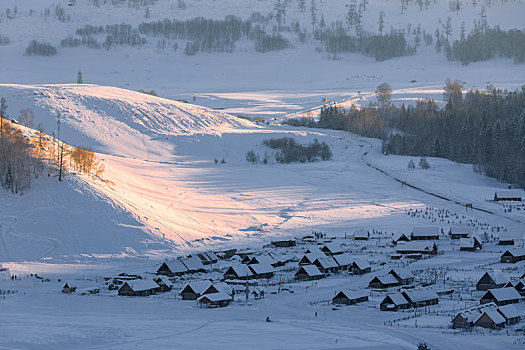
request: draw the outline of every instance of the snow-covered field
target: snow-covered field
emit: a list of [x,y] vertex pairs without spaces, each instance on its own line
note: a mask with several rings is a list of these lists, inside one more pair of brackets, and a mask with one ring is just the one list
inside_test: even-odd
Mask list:
[[[382,155],[380,141],[333,130],[307,129],[280,125],[279,121],[290,116],[315,116],[324,98],[343,106],[364,104],[375,98],[375,86],[388,81],[394,89],[393,102],[406,104],[427,96],[441,101],[443,82],[448,78],[463,80],[465,89],[494,86],[516,90],[524,84],[524,66],[503,58],[464,66],[423,45],[416,55],[379,62],[359,54],[342,55],[338,60],[330,60],[317,42],[294,43],[294,48],[263,54],[254,52],[252,42],[239,42],[233,53],[185,55],[182,41],[177,52],[158,48],[156,39],[141,47],[119,47],[111,49],[60,48],[60,41],[84,25],[134,24],[167,18],[188,19],[200,16],[217,19],[234,14],[246,20],[255,10],[265,14],[273,11],[275,0],[157,0],[146,6],[130,6],[134,1],[61,0],[0,1],[0,35],[9,37],[11,43],[0,48],[0,96],[7,99],[9,118],[18,118],[18,111],[28,107],[35,113],[34,128],[40,123],[48,136],[57,130],[57,113],[61,113],[61,139],[69,145],[91,148],[106,169],[100,177],[69,172],[61,184],[52,165],[22,196],[0,191],[0,264],[20,279],[0,282],[0,349],[103,349],[155,348],[354,349],[415,349],[418,343],[428,343],[431,349],[521,349],[525,343],[523,322],[496,332],[477,327],[470,333],[449,329],[451,318],[464,309],[478,304],[483,292],[473,290],[475,282],[486,271],[495,270],[514,280],[525,274],[525,263],[507,264],[498,263],[507,246],[497,246],[498,236],[509,233],[522,238],[515,242],[523,247],[525,208],[522,204],[494,203],[494,192],[509,186],[473,172],[472,165],[428,157],[431,169],[408,170],[407,163],[416,157]],[[121,297],[108,289],[105,278],[124,272],[150,278],[163,260],[203,251],[235,248],[259,254],[264,249],[291,259],[269,280],[259,279],[259,288],[266,290],[265,299],[245,301],[242,293],[227,308],[207,309],[180,299],[179,292],[187,281],[211,279],[217,283],[228,266],[239,265],[238,258],[218,261],[213,271],[176,277],[172,291],[147,297]],[[458,38],[463,21],[468,31],[480,16],[482,2],[461,1],[461,11],[452,10],[448,1],[428,1],[428,9],[422,9],[412,0],[402,14],[399,0],[370,0],[362,22],[366,30],[377,31],[379,11],[385,11],[385,28],[421,28],[431,34],[451,17],[453,38]],[[378,306],[387,293],[366,288],[372,277],[384,275],[393,267],[409,268],[417,276],[413,286],[439,278],[433,289],[454,288],[454,294],[440,297],[439,304],[415,311],[383,312]],[[371,263],[372,272],[361,277],[342,272],[317,281],[299,282],[293,280],[298,261],[313,243],[301,244],[301,238],[315,231],[324,233],[353,257]],[[438,225],[446,232],[455,223],[470,223],[485,241],[482,252],[459,252],[459,243],[443,235],[437,243],[440,254],[427,260],[390,260],[396,249],[390,243],[393,232],[409,234],[415,225]],[[245,152],[253,150],[262,158],[273,151],[262,144],[264,139],[291,136],[299,143],[326,142],[333,152],[333,160],[301,164],[249,164]],[[488,25],[523,29],[524,4],[521,0],[486,3]],[[371,300],[355,306],[335,307],[330,301],[337,291],[345,289],[365,290]],[[344,20],[348,2],[318,0],[315,5],[327,21]],[[49,42],[58,48],[58,55],[47,57],[25,56],[24,51],[31,39]],[[285,21],[311,27],[309,6],[301,13],[295,0],[289,4]],[[276,238],[297,238],[300,243],[295,249],[271,249],[267,243]],[[347,236],[360,228],[373,232],[370,241],[355,241]],[[79,289],[71,295],[59,293],[66,281]],[[55,10],[61,5],[71,20],[58,21]],[[98,295],[81,295],[83,289],[100,288]],[[139,93],[138,89],[155,90],[162,98]],[[87,84],[73,84],[80,69]],[[258,117],[258,123],[234,116]],[[515,307],[525,317],[523,301]]]

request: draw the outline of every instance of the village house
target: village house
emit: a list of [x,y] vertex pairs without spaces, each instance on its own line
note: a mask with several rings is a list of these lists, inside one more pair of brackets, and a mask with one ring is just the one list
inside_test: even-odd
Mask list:
[[422,289],[418,289],[406,290],[402,292],[403,296],[410,302],[411,307],[415,308],[438,304],[438,295],[433,289],[429,288]]
[[230,266],[226,271],[223,276],[224,279],[233,279],[246,280],[251,279],[255,277],[253,273],[249,268],[247,265],[238,265],[234,266]]
[[375,288],[384,289],[400,285],[399,280],[391,274],[388,274],[384,276],[377,276],[372,279],[369,283],[369,287],[371,288]]
[[501,256],[501,262],[504,263],[517,263],[517,262],[525,260],[525,248],[517,248],[513,249],[509,249],[504,252]]
[[324,274],[314,265],[303,265],[305,266],[300,266],[299,270],[297,271],[295,275],[296,279],[301,280],[311,280],[320,279],[324,277]]
[[203,281],[197,281],[186,284],[182,290],[181,290],[180,294],[183,300],[197,300],[201,296],[207,294],[215,293],[219,293],[219,291],[215,285],[209,280]]
[[323,257],[319,257],[314,261],[313,265],[315,265],[321,272],[325,273],[332,272],[336,272],[339,268],[339,266],[335,260],[330,256],[325,256]]
[[67,283],[66,282],[62,289],[62,293],[68,294],[73,293],[76,291],[77,287],[75,286],[71,286]]
[[325,254],[329,256],[340,255],[338,254],[343,254],[343,252],[340,246],[340,245],[333,243],[327,243],[329,244],[325,244],[321,249],[321,251]]
[[480,301],[481,304],[485,304],[487,303],[494,302],[498,306],[503,306],[508,304],[519,303],[521,296],[516,289],[512,287],[504,288],[492,289],[488,290],[482,297]]
[[522,279],[514,283],[513,287],[521,294],[519,295],[525,296],[525,279]]
[[139,279],[131,281],[126,281],[118,291],[118,295],[123,296],[147,296],[158,293],[160,291],[160,287],[155,281],[148,279],[146,280]]
[[363,275],[363,274],[371,272],[371,266],[368,262],[361,260],[355,260],[352,264],[352,273],[355,275]]
[[186,267],[189,273],[205,272],[206,270],[200,259],[198,257],[194,256],[195,257],[190,257],[181,259],[181,261]]
[[452,225],[449,230],[449,234],[451,239],[455,239],[468,238],[473,234],[473,229],[469,226],[465,224],[455,224],[457,225]]
[[172,287],[173,289],[173,284],[167,277],[163,276],[162,277],[158,277],[153,279],[159,286],[159,291],[164,293],[165,292],[171,291]]
[[380,310],[383,311],[397,311],[401,309],[409,309],[411,306],[410,302],[408,301],[402,293],[394,293],[396,294],[392,294],[386,295],[382,302],[380,304]]
[[440,232],[440,231],[439,227],[435,226],[421,226],[419,227],[414,227],[411,234],[411,239],[412,241],[417,240],[439,240]]
[[521,239],[521,234],[516,233],[512,232],[502,232],[504,233],[500,233],[499,238],[498,244],[501,245],[515,245],[517,240]]
[[506,321],[506,325],[512,325],[517,323],[520,322],[522,315],[517,308],[512,304],[508,304],[510,305],[506,305],[499,307],[498,308],[498,312],[504,317]]
[[263,264],[270,265],[276,268],[279,264],[280,265],[279,261],[275,259],[272,255],[268,254],[264,254],[264,255],[255,256],[251,257],[251,258],[247,264]]
[[340,270],[347,270],[351,267],[353,263],[353,259],[351,254],[347,253],[343,253],[343,254],[333,256],[333,258],[339,266]]
[[475,326],[486,328],[495,329],[500,329],[504,327],[506,321],[504,317],[496,310],[489,309],[483,312],[474,323]]
[[368,240],[370,236],[370,234],[368,230],[362,229],[354,232],[354,240]]
[[296,246],[296,240],[278,240],[276,241],[272,241],[271,244],[275,247],[281,247],[285,248],[292,247]]
[[465,310],[458,313],[453,319],[451,323],[453,329],[460,329],[469,327],[473,327],[475,321],[481,316],[484,311],[491,309],[496,310],[497,306],[493,303],[487,303],[487,304],[476,306]]
[[432,242],[414,241],[410,241],[412,242],[399,243],[396,248],[396,254],[428,254],[433,255],[437,254],[437,245]]
[[226,293],[222,292],[217,292],[219,293],[214,293],[206,294],[201,296],[197,299],[198,303],[202,306],[203,305],[209,308],[225,307],[229,305],[229,304],[232,300],[232,297]]
[[408,236],[403,233],[394,233],[392,237],[392,242],[395,246],[396,245],[400,242],[409,242],[410,240]]
[[207,252],[199,253],[196,256],[200,258],[203,265],[208,265],[217,263],[219,259],[215,253],[210,251]]
[[411,283],[415,280],[413,274],[406,270],[400,269],[390,269],[389,274],[393,275],[399,282],[402,285],[406,285]]
[[369,300],[368,298],[368,294],[366,292],[362,291],[352,291],[346,290],[348,291],[339,291],[336,295],[332,300],[333,305],[334,304],[339,304],[354,305],[361,302],[365,302]]
[[165,275],[170,277],[179,276],[180,276],[188,272],[188,270],[186,266],[179,260],[176,260],[172,261],[164,261],[158,269],[156,274],[159,275]]
[[490,289],[503,288],[510,280],[503,274],[499,271],[488,271],[483,274],[481,278],[477,281],[476,286],[476,290],[486,291]]
[[250,269],[254,276],[254,278],[261,279],[267,279],[273,277],[274,273],[274,268],[271,264],[267,263],[255,263],[257,264],[252,264],[248,265],[249,270]]
[[326,255],[321,252],[320,253],[314,252],[309,252],[311,253],[306,253],[301,259],[299,262],[299,266],[308,265],[312,265],[315,261],[316,259],[321,257],[325,257]]
[[499,191],[495,192],[494,197],[494,201],[522,201],[523,197],[520,191],[514,190],[501,190],[503,191]]
[[460,238],[460,251],[468,251],[472,252],[474,251],[478,251],[482,249],[482,245],[481,240],[477,237],[475,236],[471,238]]

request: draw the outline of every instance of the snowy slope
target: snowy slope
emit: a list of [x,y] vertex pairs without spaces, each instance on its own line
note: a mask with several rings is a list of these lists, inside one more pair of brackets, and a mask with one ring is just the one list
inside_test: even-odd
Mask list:
[[158,158],[168,156],[172,149],[161,143],[167,138],[179,135],[208,134],[219,134],[241,128],[254,127],[250,122],[205,108],[122,89],[92,85],[25,85],[5,84],[0,86],[0,95],[6,98],[8,102],[7,114],[15,118],[21,108],[31,108],[35,114],[34,126],[41,122],[50,135],[52,130],[57,130],[57,114],[61,113],[61,139],[72,145],[92,147],[95,151],[129,157],[148,158],[151,150]]

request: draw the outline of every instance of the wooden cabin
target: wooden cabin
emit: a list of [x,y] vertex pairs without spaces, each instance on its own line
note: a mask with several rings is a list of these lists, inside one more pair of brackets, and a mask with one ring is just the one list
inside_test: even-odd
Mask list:
[[410,238],[406,235],[403,233],[394,233],[392,237],[392,242],[395,246],[396,245],[400,242],[409,242],[410,240]]
[[67,283],[66,282],[62,289],[62,293],[68,294],[73,293],[76,291],[77,287],[75,286],[71,286]]
[[296,246],[296,240],[278,240],[276,241],[272,241],[271,243],[274,247],[287,248]]
[[411,234],[411,239],[412,241],[419,240],[439,240],[440,232],[440,231],[439,227],[435,226],[421,226],[419,227],[414,227]]
[[325,256],[323,257],[319,257],[314,261],[313,265],[315,265],[322,273],[335,272],[339,269],[339,266],[335,260],[330,256]]
[[499,271],[490,271],[484,273],[481,278],[477,281],[476,286],[476,290],[485,291],[492,289],[501,288],[505,286],[509,281],[509,279]]
[[352,264],[352,273],[355,275],[362,275],[371,272],[371,266],[368,262],[361,260],[354,260]]
[[354,232],[353,237],[354,235],[354,240],[368,240],[370,236],[370,234],[368,230],[362,229]]
[[514,306],[516,305],[508,304],[510,305],[506,305],[498,307],[497,311],[504,317],[506,321],[506,325],[511,325],[516,324],[521,321],[522,316],[521,312]]
[[373,288],[384,289],[400,285],[399,280],[392,275],[388,274],[384,276],[377,276],[372,279],[369,283],[368,287]]
[[329,244],[325,244],[321,249],[321,250],[325,255],[332,256],[336,255],[343,254],[343,250],[341,249],[340,245],[333,243],[327,243]]
[[471,238],[460,238],[460,251],[467,251],[471,252],[478,251],[482,249],[482,245],[481,240],[477,237],[475,236]]
[[524,199],[520,191],[514,190],[502,190],[500,191],[495,192],[494,197],[494,201],[515,201],[520,202]]
[[118,295],[123,296],[147,296],[158,293],[160,291],[160,287],[155,281],[151,280],[147,280],[137,279],[139,280],[126,281],[118,291]]
[[432,242],[414,241],[410,241],[412,242],[400,243],[396,246],[396,254],[418,254],[433,255],[437,254],[437,245]]
[[498,245],[515,245],[517,240],[522,239],[521,234],[509,232],[504,232],[499,235]]
[[181,290],[180,294],[183,300],[197,300],[201,296],[207,294],[215,293],[219,293],[219,291],[215,285],[209,280],[199,281],[189,283]]
[[439,298],[437,294],[433,289],[429,288],[425,288],[421,289],[404,290],[402,293],[406,300],[408,300],[413,308],[421,307],[438,304]]
[[362,291],[339,291],[336,295],[332,300],[332,303],[335,304],[356,305],[355,304],[368,301],[368,295],[366,292]]
[[382,302],[380,304],[380,310],[383,311],[397,311],[401,309],[407,309],[411,307],[411,306],[410,302],[406,299],[402,293],[394,293],[396,294],[392,294],[386,295]]
[[463,224],[458,224],[456,225],[452,225],[449,230],[449,235],[451,239],[455,239],[468,238],[473,234],[473,230],[470,226]]
[[509,249],[504,252],[501,256],[501,262],[504,263],[517,263],[517,262],[525,260],[525,248],[519,248],[514,249]]
[[224,307],[228,306],[232,300],[231,296],[223,292],[217,292],[219,293],[214,293],[206,294],[201,296],[197,299],[198,303],[202,306],[203,305],[209,308],[213,308]]
[[268,279],[274,276],[274,270],[273,266],[267,263],[255,263],[257,264],[252,264],[248,265],[249,270],[250,269],[254,276],[254,278],[261,279]]
[[235,266],[230,266],[226,271],[224,274],[224,279],[233,279],[246,280],[251,279],[255,277],[253,273],[249,268],[247,265],[239,265]]
[[414,278],[413,274],[406,270],[400,269],[390,269],[389,274],[393,275],[399,282],[401,285],[405,285],[409,284],[413,282],[415,278]]
[[504,317],[496,310],[487,310],[483,312],[474,323],[475,326],[492,329],[500,329],[504,327],[506,321]]
[[176,260],[172,261],[166,261],[161,264],[156,273],[158,275],[163,275],[171,277],[178,276],[180,276],[188,272],[188,268],[179,260]]
[[353,259],[352,255],[348,253],[344,253],[337,255],[333,256],[333,258],[336,262],[341,270],[347,270],[351,269],[354,260]]
[[494,302],[498,306],[502,306],[510,304],[519,303],[521,296],[516,289],[512,287],[504,288],[492,289],[488,290],[482,297],[480,301],[481,304],[485,304],[487,303]]
[[453,318],[452,323],[452,328],[457,329],[466,328],[474,326],[474,322],[482,315],[482,313],[488,310],[496,310],[497,306],[493,303],[487,303],[489,304],[480,305],[470,308],[460,312]]
[[325,275],[314,265],[303,265],[305,266],[300,266],[299,270],[295,273],[295,278],[299,280],[314,280],[323,278]]

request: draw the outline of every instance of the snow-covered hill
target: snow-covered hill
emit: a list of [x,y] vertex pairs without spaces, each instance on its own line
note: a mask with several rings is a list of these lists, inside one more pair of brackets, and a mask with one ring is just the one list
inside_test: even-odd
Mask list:
[[245,120],[233,117],[217,111],[180,102],[164,99],[146,94],[117,88],[92,85],[15,85],[5,84],[0,86],[0,96],[7,98],[8,106],[7,114],[16,119],[19,110],[30,107],[35,115],[34,125],[41,123],[50,135],[52,130],[57,130],[57,114],[61,113],[61,139],[72,145],[90,147],[99,152],[129,157],[146,158],[155,155],[159,157],[167,157],[172,150],[162,142],[170,137],[181,135],[208,134],[219,135],[236,129],[253,128],[253,124]]

